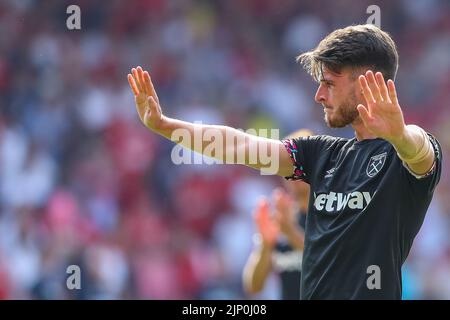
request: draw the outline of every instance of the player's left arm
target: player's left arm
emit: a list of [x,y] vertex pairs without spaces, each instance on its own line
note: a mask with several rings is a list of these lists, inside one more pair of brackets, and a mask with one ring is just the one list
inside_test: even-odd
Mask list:
[[278,237],[279,229],[274,220],[272,220],[269,203],[264,197],[258,203],[254,215],[254,219],[258,229],[258,240],[247,261],[244,267],[243,274],[243,286],[245,291],[249,294],[255,294],[263,290],[264,286],[269,275],[272,270],[272,253]]
[[360,104],[357,108],[360,116],[366,128],[373,134],[390,142],[396,150],[400,159],[404,161],[412,172],[418,175],[423,175],[429,172],[433,168],[435,159],[435,152],[426,132],[421,128],[415,125],[406,125],[404,121],[402,110],[399,104],[395,87],[394,82],[390,79],[385,83],[383,76],[379,71],[375,75],[370,70],[359,77],[359,83],[366,101],[366,106]]
[[298,223],[298,218],[296,214],[294,206],[294,202],[292,198],[288,193],[278,187],[273,193],[273,197],[275,208],[275,217],[277,222],[279,226],[280,231],[286,236],[289,243],[294,249],[299,250],[304,250],[304,238],[305,238],[303,230],[300,227]]

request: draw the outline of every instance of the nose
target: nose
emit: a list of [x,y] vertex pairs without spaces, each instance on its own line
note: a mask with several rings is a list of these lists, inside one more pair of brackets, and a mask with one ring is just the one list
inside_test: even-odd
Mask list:
[[321,84],[320,84],[316,92],[315,97],[315,101],[318,103],[324,103],[326,100],[326,88]]

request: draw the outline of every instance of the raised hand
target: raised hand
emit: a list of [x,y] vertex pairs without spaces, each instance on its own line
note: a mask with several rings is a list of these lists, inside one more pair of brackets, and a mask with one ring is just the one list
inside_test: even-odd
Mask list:
[[382,73],[378,71],[375,76],[370,70],[364,75],[359,75],[359,83],[366,101],[366,105],[358,104],[357,109],[364,125],[371,134],[384,139],[392,143],[403,136],[405,129],[405,124],[402,111],[398,101],[395,86],[393,81],[389,79],[386,86]]
[[161,109],[157,95],[148,72],[143,70],[139,65],[137,68],[132,68],[131,73],[127,76],[129,84],[134,94],[137,111],[141,120],[145,126],[152,130],[158,130],[161,125],[163,117]]
[[277,239],[279,232],[279,227],[271,216],[269,204],[266,198],[262,198],[258,203],[254,214],[254,218],[260,234],[262,238],[263,244],[269,247],[273,247]]
[[276,189],[273,193],[272,197],[274,202],[275,210],[275,218],[280,230],[283,234],[288,235],[293,232],[293,229],[297,228],[296,215],[295,215],[293,199],[284,191],[280,189]]

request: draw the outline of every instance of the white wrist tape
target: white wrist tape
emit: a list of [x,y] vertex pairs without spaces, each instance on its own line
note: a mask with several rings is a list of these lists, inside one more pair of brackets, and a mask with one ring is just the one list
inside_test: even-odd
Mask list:
[[415,131],[421,134],[423,138],[423,142],[416,155],[413,156],[408,158],[403,157],[399,154],[397,153],[400,159],[405,162],[409,164],[414,164],[422,162],[425,159],[431,154],[435,151],[434,150],[428,137],[428,135],[422,128],[415,126],[414,127]]

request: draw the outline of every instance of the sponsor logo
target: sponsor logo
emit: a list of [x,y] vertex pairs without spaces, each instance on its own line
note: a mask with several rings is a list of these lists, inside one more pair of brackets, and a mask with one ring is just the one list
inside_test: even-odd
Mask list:
[[368,192],[363,192],[356,191],[349,193],[344,193],[330,192],[327,194],[324,193],[316,195],[314,192],[314,206],[317,211],[322,211],[333,212],[340,211],[347,208],[352,209],[356,209],[361,210],[368,206],[372,199],[372,195]]

